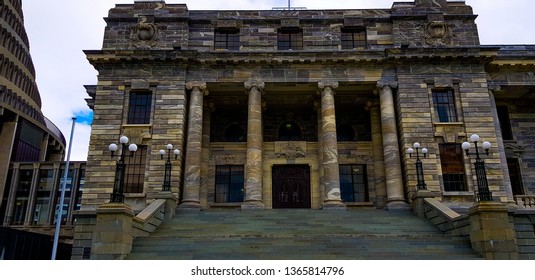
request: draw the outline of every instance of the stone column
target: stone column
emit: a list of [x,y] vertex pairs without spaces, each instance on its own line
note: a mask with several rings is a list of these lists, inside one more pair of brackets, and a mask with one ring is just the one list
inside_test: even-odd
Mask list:
[[263,164],[262,160],[263,154],[263,138],[262,115],[262,92],[265,86],[264,82],[256,81],[248,81],[243,84],[249,96],[248,101],[247,144],[247,156],[245,170],[245,202],[241,208],[244,209],[263,209],[265,206],[263,202],[263,194],[262,183],[263,175],[262,168]]
[[206,87],[206,83],[202,82],[186,82],[186,89],[191,90],[190,99],[188,125],[188,131],[186,147],[185,170],[184,178],[183,195],[181,203],[179,207],[189,209],[200,209],[200,186],[201,164],[201,151],[203,119],[203,97],[208,94]]
[[201,170],[200,193],[200,198],[201,206],[206,207],[208,204],[207,196],[209,185],[209,170],[210,148],[210,138],[211,116],[213,111],[215,107],[213,102],[207,102],[205,105],[204,110],[202,139],[201,164]]
[[321,114],[322,116],[321,107],[321,100],[319,100],[314,102],[315,109],[317,113],[317,138],[318,136],[317,145],[317,151],[318,155],[317,158],[318,162],[319,182],[319,187],[318,185],[319,193],[319,197],[322,201],[320,202],[323,203],[323,199],[325,196],[324,178],[323,157],[323,146],[321,134],[322,122]]
[[516,204],[514,200],[510,177],[507,162],[507,160],[500,123],[498,116],[497,107],[494,94],[502,89],[498,86],[489,86],[489,95],[491,103],[491,108],[495,126],[497,143],[496,144],[499,151],[502,173],[503,171],[503,186],[500,186],[500,190],[502,190],[506,193],[507,197],[508,203],[512,204]]
[[390,209],[401,207],[404,208],[409,206],[405,201],[404,194],[400,159],[395,110],[394,106],[393,89],[397,88],[398,85],[396,81],[390,81],[382,80],[377,82],[377,86],[379,90],[380,100],[381,117],[383,144],[384,161],[386,182],[387,195],[388,199],[387,206]]
[[383,142],[381,126],[381,118],[379,106],[377,102],[372,103],[370,108],[371,128],[373,161],[374,169],[375,185],[375,189],[377,200],[377,206],[381,208],[386,206],[387,198],[387,194],[385,182],[385,169],[383,149]]
[[344,209],[345,205],[342,203],[340,189],[339,169],[337,143],[335,106],[334,97],[334,91],[338,86],[338,82],[318,82],[319,93],[321,94],[321,128],[320,140],[322,144],[322,163],[324,171],[324,194],[323,209]]

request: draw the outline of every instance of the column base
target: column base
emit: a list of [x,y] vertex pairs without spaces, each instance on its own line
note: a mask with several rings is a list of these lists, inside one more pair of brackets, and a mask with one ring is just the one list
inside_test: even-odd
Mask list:
[[201,209],[201,207],[200,202],[196,201],[184,201],[186,202],[182,202],[178,207],[180,210],[193,211],[200,211]]
[[404,201],[391,201],[387,203],[386,208],[388,211],[399,212],[412,212],[412,207]]
[[327,201],[322,205],[322,209],[325,210],[346,210],[346,205],[340,201]]
[[260,201],[249,201],[242,204],[241,205],[241,209],[244,210],[263,210],[265,209],[265,205]]

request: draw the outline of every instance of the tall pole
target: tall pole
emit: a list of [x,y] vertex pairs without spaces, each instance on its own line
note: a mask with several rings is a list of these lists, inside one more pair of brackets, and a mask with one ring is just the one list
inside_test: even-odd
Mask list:
[[73,139],[75,125],[76,119],[74,116],[72,119],[72,124],[70,137],[68,150],[65,168],[61,190],[60,200],[59,207],[56,219],[56,225],[51,260],[55,260],[56,258],[57,250],[59,239],[61,220],[63,209],[65,194],[66,185],[69,168],[71,151]]

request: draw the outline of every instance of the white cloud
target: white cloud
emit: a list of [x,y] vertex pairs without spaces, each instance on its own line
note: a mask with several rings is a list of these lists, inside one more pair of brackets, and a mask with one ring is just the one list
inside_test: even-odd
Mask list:
[[[105,23],[103,19],[116,4],[133,3],[133,0],[53,0],[49,1],[37,0],[24,0],[23,5],[26,28],[30,42],[30,48],[37,74],[37,83],[42,97],[44,114],[61,129],[67,140],[69,137],[72,117],[77,113],[89,111],[84,99],[88,97],[83,86],[87,84],[96,84],[98,74],[87,61],[82,50],[101,49]],[[477,20],[482,44],[535,44],[535,35],[529,23],[533,15],[532,0],[467,0],[466,3],[473,6],[475,13],[480,15]],[[287,6],[288,0],[209,0],[173,0],[166,3],[186,3],[190,10],[209,9],[268,9]],[[386,0],[361,0],[357,1],[341,0],[292,0],[292,6],[305,7],[309,9],[341,9],[390,8],[394,1]],[[86,160],[90,131],[90,126],[77,124],[71,160]]]

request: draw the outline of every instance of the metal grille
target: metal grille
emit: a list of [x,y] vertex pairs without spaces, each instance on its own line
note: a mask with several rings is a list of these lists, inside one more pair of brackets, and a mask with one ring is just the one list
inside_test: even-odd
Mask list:
[[442,175],[444,186],[444,191],[467,191],[467,187],[465,181],[465,177],[463,157],[463,152],[460,144],[454,143],[446,143],[444,144],[439,144],[440,155],[442,171]]
[[[135,153],[134,157],[131,157],[127,154],[125,154],[125,161],[126,165],[125,172],[124,193],[143,193],[143,189],[145,173],[145,167],[147,150],[147,146],[138,146],[138,149]],[[126,149],[124,152],[129,153]]]

